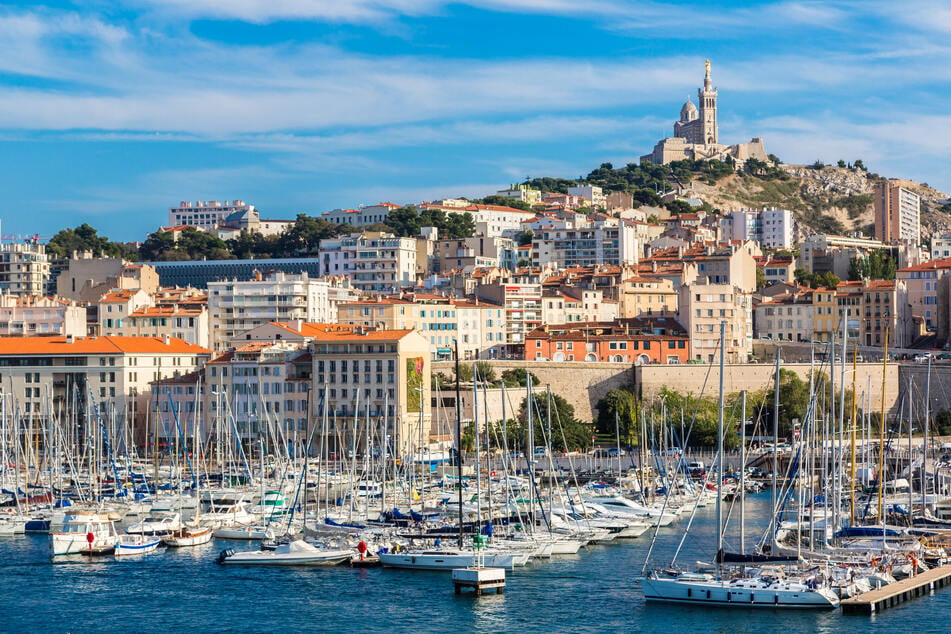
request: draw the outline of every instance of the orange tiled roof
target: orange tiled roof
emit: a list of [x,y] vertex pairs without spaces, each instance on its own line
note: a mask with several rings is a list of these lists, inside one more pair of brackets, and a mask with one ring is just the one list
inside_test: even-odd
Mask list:
[[0,338],[0,355],[35,355],[116,354],[167,354],[171,353],[190,354],[210,354],[211,350],[171,337],[167,345],[164,338],[156,337],[138,337],[103,336],[99,337],[77,337],[69,344],[66,337],[18,337]]

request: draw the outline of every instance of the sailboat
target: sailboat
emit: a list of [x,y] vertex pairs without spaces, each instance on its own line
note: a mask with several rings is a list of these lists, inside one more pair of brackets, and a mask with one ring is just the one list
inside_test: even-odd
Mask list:
[[[646,601],[717,606],[819,609],[838,607],[840,598],[829,587],[820,567],[816,566],[806,574],[787,576],[782,566],[764,566],[733,575],[725,576],[718,556],[714,575],[707,572],[681,572],[673,570],[653,570],[640,581]],[[722,502],[724,411],[724,354],[725,322],[720,323],[720,352],[717,491],[717,552],[722,553],[723,535]]]

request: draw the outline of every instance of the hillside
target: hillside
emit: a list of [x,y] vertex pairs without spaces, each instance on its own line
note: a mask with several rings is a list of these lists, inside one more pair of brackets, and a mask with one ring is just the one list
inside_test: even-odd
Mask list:
[[[800,236],[816,231],[834,233],[860,232],[870,237],[874,234],[872,196],[875,183],[886,177],[853,167],[787,165],[772,157],[769,163],[751,160],[740,173],[730,165],[714,161],[682,161],[664,165],[628,165],[617,169],[607,162],[578,181],[553,178],[537,178],[526,181],[527,185],[547,191],[566,191],[567,187],[579,183],[599,185],[607,191],[628,191],[641,204],[657,204],[661,201],[655,192],[678,192],[683,196],[702,199],[708,208],[727,212],[750,207],[776,206],[791,209],[799,223]],[[894,181],[922,196],[922,233],[927,241],[935,231],[951,231],[951,205],[942,205],[950,196],[925,184],[906,181]]]

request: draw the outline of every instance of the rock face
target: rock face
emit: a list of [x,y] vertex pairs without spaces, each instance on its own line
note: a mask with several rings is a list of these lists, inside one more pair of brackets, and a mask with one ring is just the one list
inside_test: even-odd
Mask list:
[[[741,209],[775,206],[792,210],[797,220],[799,237],[818,231],[834,233],[860,232],[870,236],[874,235],[872,195],[875,184],[885,178],[862,170],[829,166],[820,168],[784,164],[779,167],[788,178],[764,179],[743,174],[731,175],[712,185],[696,180],[690,184],[690,190],[697,196],[724,212]],[[949,196],[924,184],[891,179],[894,183],[910,189],[922,197],[922,209],[921,218],[923,239],[929,239],[933,233],[951,231],[951,215],[940,209]]]

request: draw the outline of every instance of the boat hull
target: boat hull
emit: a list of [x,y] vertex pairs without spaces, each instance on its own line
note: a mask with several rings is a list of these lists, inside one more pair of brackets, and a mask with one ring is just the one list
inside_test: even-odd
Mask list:
[[759,586],[755,587],[736,586],[727,581],[685,581],[678,579],[656,579],[646,578],[641,584],[646,601],[724,607],[750,607],[804,609],[829,609],[837,607],[839,603],[838,597],[828,590],[815,590],[797,585],[784,587],[778,585],[774,587]]

